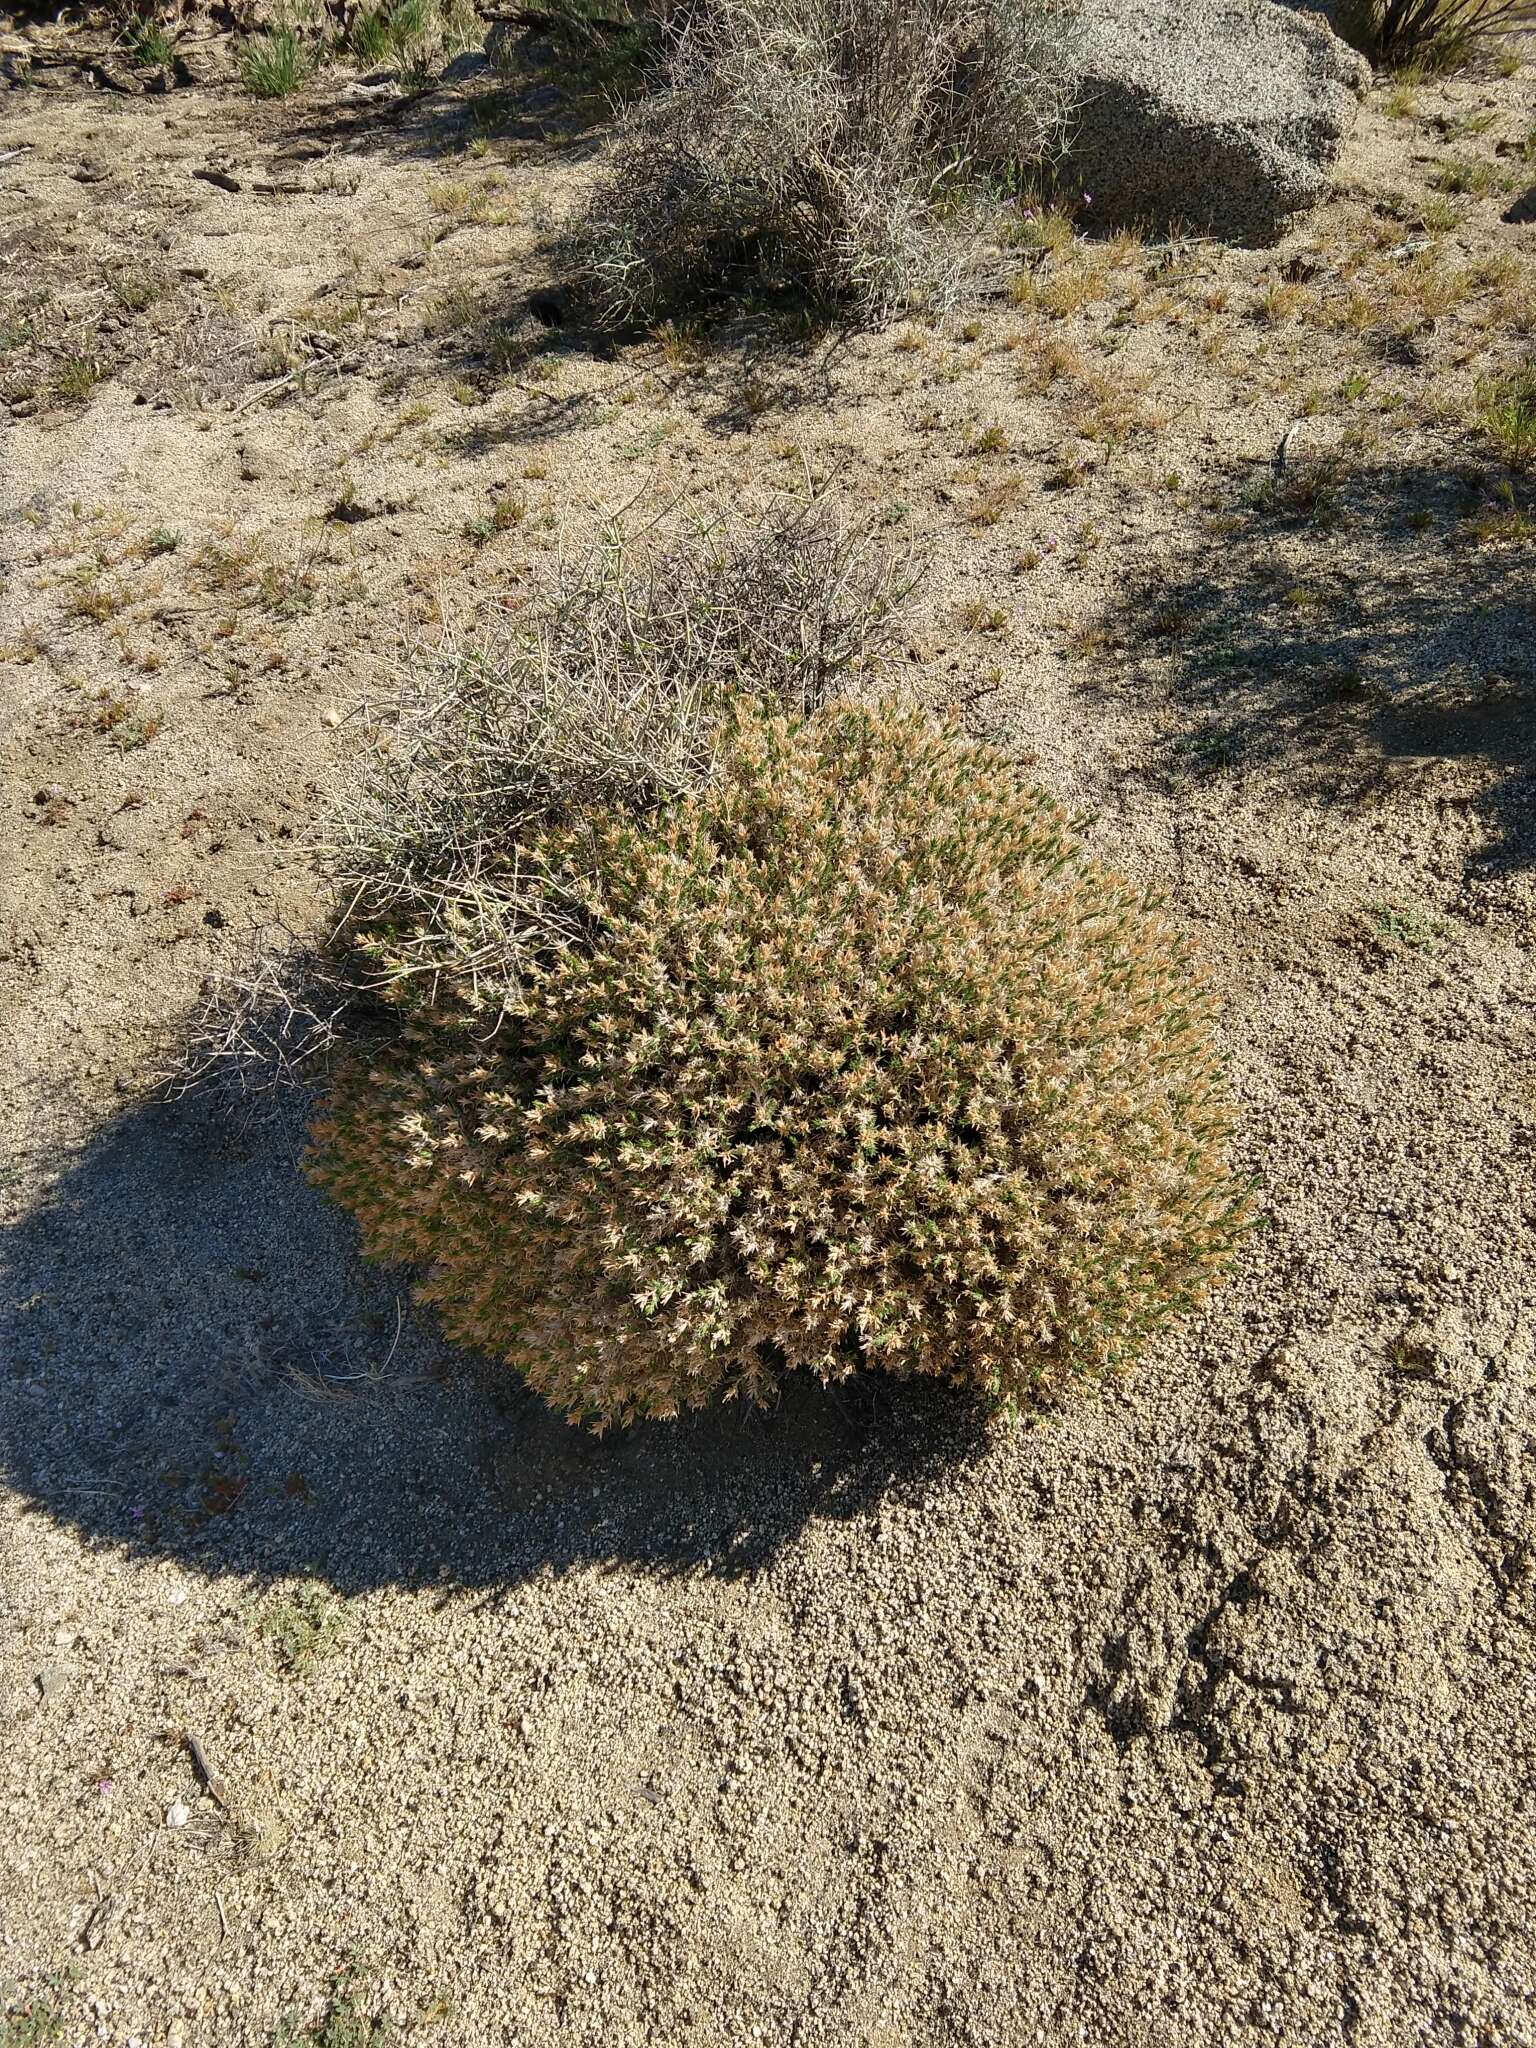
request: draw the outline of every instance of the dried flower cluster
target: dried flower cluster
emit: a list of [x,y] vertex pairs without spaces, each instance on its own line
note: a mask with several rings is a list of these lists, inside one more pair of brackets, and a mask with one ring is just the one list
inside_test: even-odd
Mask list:
[[733,717],[718,774],[648,820],[615,815],[590,838],[589,944],[554,953],[483,1044],[418,1014],[392,1049],[344,1069],[317,1135],[312,1174],[358,1216],[369,1253],[428,1267],[424,1290],[453,1336],[510,1362],[572,1418],[602,1426],[736,1396],[763,1398],[791,1368],[835,1380],[863,1367],[946,1376],[1004,1401],[1117,1367],[1220,1270],[1243,1224],[1245,1202],[1226,1158],[1229,1117],[1205,998],[1178,942],[1143,894],[1085,856],[1056,804],[1020,784],[1007,760],[904,709],[831,704],[807,718],[751,708]]

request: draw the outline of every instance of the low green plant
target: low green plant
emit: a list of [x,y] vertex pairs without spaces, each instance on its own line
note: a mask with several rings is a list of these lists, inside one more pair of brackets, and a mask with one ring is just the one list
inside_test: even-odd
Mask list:
[[95,692],[91,700],[89,721],[93,729],[105,736],[113,748],[120,753],[136,751],[145,746],[163,729],[165,718],[163,708],[133,691],[103,687]]
[[149,68],[162,69],[171,65],[175,50],[175,37],[164,23],[152,16],[135,19],[128,34],[127,46],[134,64]]
[[261,35],[248,39],[239,45],[236,56],[237,72],[246,91],[256,98],[276,98],[288,96],[299,89],[314,73],[318,54],[294,27],[281,24]]
[[341,1603],[318,1582],[308,1582],[275,1601],[260,1617],[259,1630],[283,1670],[298,1675],[306,1674],[338,1648],[344,1634],[344,1615]]
[[1366,907],[1365,918],[1372,937],[1388,950],[1429,954],[1437,949],[1445,934],[1444,921],[1414,905],[1393,902],[1372,904]]
[[144,312],[161,296],[163,288],[159,280],[152,276],[127,270],[116,273],[109,281],[113,296],[124,309],[131,312]]
[[380,2048],[401,2038],[385,2014],[370,2014],[365,2010],[366,1974],[355,1961],[349,1961],[337,1978],[323,2013],[307,2027],[290,2011],[279,2020],[270,2038],[270,2048]]
[[61,2006],[67,1995],[78,1984],[79,1972],[73,1964],[49,1974],[41,1989],[24,1996],[13,1980],[7,1979],[0,1989],[0,2002],[5,2007],[0,2016],[0,2048],[51,2048],[65,2040],[67,2025]]
[[1482,429],[1510,465],[1525,466],[1536,460],[1536,356],[1529,361],[1502,375],[1484,380],[1477,393],[1477,419]]
[[[1168,1318],[1193,1303],[1228,1260],[1245,1222],[1246,1197],[1227,1159],[1231,1122],[1207,996],[1154,900],[1086,855],[1065,814],[1000,755],[908,708],[830,703],[806,717],[745,704],[731,712],[712,774],[648,816],[616,808],[487,850],[479,901],[431,913],[433,979],[396,1034],[342,1068],[316,1132],[311,1174],[357,1217],[370,1256],[418,1263],[449,1335],[508,1362],[570,1418],[600,1428],[734,1397],[767,1401],[788,1370],[835,1381],[864,1368],[952,1379],[1004,1405],[1126,1366]],[[514,896],[525,872],[566,877],[571,942],[522,959],[515,992],[495,973],[506,924],[494,901],[497,866]]]
[[1345,457],[1336,452],[1293,462],[1282,471],[1271,470],[1244,487],[1243,501],[1252,511],[1300,522],[1309,522],[1326,528],[1334,523],[1337,516],[1337,501],[1346,473]]
[[522,500],[511,496],[503,496],[494,503],[489,513],[472,516],[465,521],[463,529],[465,537],[480,543],[487,541],[497,534],[511,531],[521,524],[526,515],[526,507]]
[[105,373],[99,357],[85,351],[77,351],[62,357],[54,376],[53,385],[55,395],[63,402],[78,403],[86,399]]

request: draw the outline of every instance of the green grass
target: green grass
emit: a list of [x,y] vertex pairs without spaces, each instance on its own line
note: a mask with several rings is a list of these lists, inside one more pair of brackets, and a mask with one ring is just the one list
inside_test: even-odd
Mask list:
[[254,98],[276,98],[288,96],[305,83],[316,68],[316,53],[292,27],[280,26],[263,35],[245,40],[237,50],[237,68],[242,85]]
[[1493,189],[1498,181],[1494,168],[1484,160],[1464,157],[1445,159],[1435,169],[1430,178],[1431,186],[1440,193],[1481,196]]
[[63,357],[54,376],[53,385],[55,397],[66,402],[80,402],[87,398],[104,373],[101,365],[95,357],[82,351]]
[[478,39],[478,19],[470,0],[381,0],[381,4],[365,7],[354,20],[346,38],[350,55],[363,66],[395,65],[408,88],[427,81],[435,65],[474,45]]
[[151,17],[134,22],[126,40],[128,51],[135,65],[158,69],[167,68],[173,60],[176,39],[163,23]]
[[1467,521],[1467,529],[1472,538],[1481,544],[1526,543],[1536,539],[1536,516],[1520,504],[1512,482],[1506,478],[1496,488],[1493,501],[1472,513]]
[[1525,466],[1536,460],[1536,356],[1511,373],[1485,380],[1478,390],[1477,419],[1482,429],[1510,465]]
[[129,312],[141,312],[147,310],[161,295],[161,285],[154,278],[123,270],[109,278],[110,288],[119,305]]

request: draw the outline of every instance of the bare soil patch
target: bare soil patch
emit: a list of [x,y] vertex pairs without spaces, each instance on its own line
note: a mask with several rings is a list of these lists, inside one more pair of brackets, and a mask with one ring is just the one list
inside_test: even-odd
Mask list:
[[[1481,424],[1486,382],[1529,355],[1536,318],[1530,70],[1372,92],[1333,199],[1272,249],[1015,233],[979,298],[943,320],[835,333],[763,308],[602,347],[560,321],[547,251],[604,149],[600,111],[545,74],[469,66],[415,100],[358,98],[340,71],[271,104],[219,82],[138,96],[94,90],[78,64],[0,92],[0,988],[4,995],[3,1795],[0,1966],[11,2010],[55,2013],[60,2041],[271,2044],[351,2013],[445,2042],[880,2044],[1510,2044],[1536,2040],[1532,1830],[1536,1061],[1532,964],[1536,489]],[[366,704],[441,640],[510,610],[599,525],[815,491],[931,557],[903,668],[910,686],[1014,747],[1117,865],[1161,882],[1216,978],[1266,1225],[1214,1305],[1109,1392],[994,1435],[961,1400],[879,1387],[590,1441],[438,1336],[299,1175],[303,1106],[256,1119],[150,1100],[147,1083],[207,979],[268,931],[319,914],[306,837]]]

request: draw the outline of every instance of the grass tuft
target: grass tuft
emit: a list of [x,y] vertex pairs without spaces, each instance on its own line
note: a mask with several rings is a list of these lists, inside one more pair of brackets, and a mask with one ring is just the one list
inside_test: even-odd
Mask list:
[[1477,419],[1482,429],[1510,465],[1524,468],[1536,461],[1536,357],[1513,371],[1484,381],[1478,390]]
[[317,54],[313,47],[291,26],[278,26],[262,35],[248,39],[239,46],[236,57],[237,69],[242,85],[254,97],[264,99],[286,97],[298,90],[312,75],[317,65]]
[[1536,24],[1536,0],[1362,0],[1359,40],[1377,62],[1391,69],[1421,75],[1458,69],[1503,38],[1528,33]]

